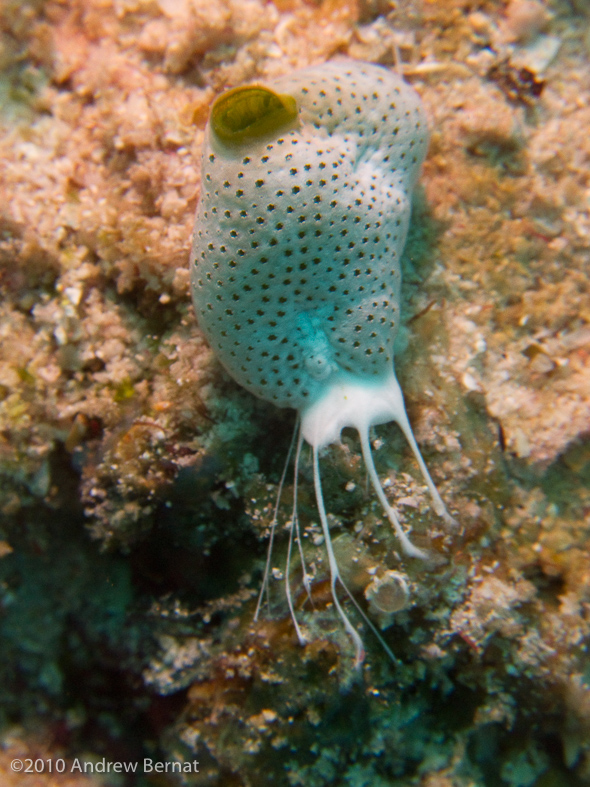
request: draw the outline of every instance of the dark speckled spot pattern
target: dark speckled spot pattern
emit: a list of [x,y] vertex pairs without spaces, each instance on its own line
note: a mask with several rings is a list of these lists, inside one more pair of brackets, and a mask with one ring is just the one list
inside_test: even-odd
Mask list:
[[316,399],[341,370],[363,377],[381,377],[391,366],[393,344],[399,321],[400,258],[405,242],[410,214],[410,198],[427,146],[428,132],[420,98],[400,77],[381,67],[348,61],[336,61],[304,70],[269,83],[272,90],[295,97],[300,121],[286,132],[265,137],[245,147],[232,148],[216,138],[208,126],[202,164],[202,191],[196,218],[191,265],[192,292],[199,323],[221,361],[236,380],[253,393],[276,404],[302,409]]

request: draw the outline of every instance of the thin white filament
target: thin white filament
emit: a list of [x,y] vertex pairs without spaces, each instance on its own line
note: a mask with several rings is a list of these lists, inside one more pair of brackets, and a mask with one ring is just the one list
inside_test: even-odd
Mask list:
[[367,431],[359,431],[362,451],[364,462],[374,489],[400,541],[403,550],[407,555],[424,559],[428,557],[426,552],[414,546],[402,528],[395,511],[389,503],[382,488],[374,463]]
[[304,645],[307,641],[296,618],[292,597],[290,583],[290,568],[293,537],[294,531],[298,545],[303,575],[303,581],[309,597],[310,593],[309,582],[305,564],[301,540],[297,508],[298,473],[300,456],[303,438],[299,430],[294,467],[294,480],[293,509],[289,537],[285,573],[285,587],[287,600],[291,616],[300,644]]
[[339,577],[339,581],[348,596],[365,622],[371,630],[392,662],[396,665],[398,663],[396,657],[383,638],[375,626],[350,591],[347,586],[343,581],[341,577]]
[[300,430],[294,473],[294,488],[293,511],[293,519],[295,523],[295,530],[302,568],[302,579],[309,601],[313,607],[313,600],[311,594],[311,576],[307,572],[300,529],[300,525],[297,508],[298,482],[298,474],[300,453],[303,443],[303,437]]
[[272,519],[270,529],[269,540],[263,580],[258,600],[254,617],[254,621],[258,620],[261,607],[265,592],[267,593],[268,606],[270,612],[270,598],[269,585],[270,567],[275,533],[278,520],[278,512],[287,471],[295,440],[299,436],[299,442],[301,441],[300,432],[300,419],[297,418],[279,485]]
[[[309,576],[306,570],[299,529],[299,523],[297,515],[297,497],[298,467],[302,442],[302,437],[300,436],[297,447],[295,462],[294,501],[286,568],[286,593],[290,611],[300,644],[305,644],[306,640],[296,619],[291,597],[289,578],[291,548],[294,529],[299,546],[303,575],[303,581],[310,601],[313,605],[310,589]],[[397,663],[395,656],[375,626],[366,614],[344,582],[337,568],[337,579],[363,619],[380,643],[386,653],[393,663]],[[364,650],[361,639],[355,630],[353,637],[356,646],[356,637],[358,637],[361,647],[361,654],[357,648],[356,661],[358,667],[364,656]],[[318,505],[321,519],[323,510]],[[335,598],[337,609],[339,603]],[[323,509],[323,493],[322,495],[322,507]]]
[[395,420],[398,424],[407,440],[417,461],[422,474],[432,497],[435,511],[440,516],[450,525],[457,525],[456,520],[449,514],[443,501],[431,477],[417,444],[403,404],[403,394],[395,376],[391,384],[395,386],[397,396],[402,404],[402,406],[396,408]]
[[314,445],[313,450],[313,462],[314,482],[317,506],[327,551],[330,571],[331,593],[334,604],[347,632],[353,641],[356,655],[355,663],[359,668],[364,659],[365,652],[361,637],[353,626],[338,600],[336,592],[336,582],[339,581],[344,587],[333,550],[323,498],[319,468],[318,450]]

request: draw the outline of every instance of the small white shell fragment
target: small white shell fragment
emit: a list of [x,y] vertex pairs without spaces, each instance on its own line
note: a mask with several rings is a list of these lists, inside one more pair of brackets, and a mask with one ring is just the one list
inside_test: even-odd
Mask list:
[[375,577],[367,587],[364,593],[365,597],[369,603],[371,611],[375,614],[383,613],[390,614],[405,608],[408,604],[410,593],[405,575],[400,572],[392,570],[388,570],[379,577]]
[[465,387],[468,391],[481,392],[482,388],[480,384],[471,372],[465,371],[462,377],[462,382]]

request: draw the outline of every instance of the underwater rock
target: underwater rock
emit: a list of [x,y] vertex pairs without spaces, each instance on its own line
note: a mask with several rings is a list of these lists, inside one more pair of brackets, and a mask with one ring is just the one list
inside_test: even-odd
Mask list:
[[[588,664],[588,555],[590,362],[588,351],[590,223],[587,188],[589,113],[587,3],[554,3],[534,31],[562,45],[535,84],[510,57],[524,45],[497,38],[513,2],[401,2],[386,10],[378,3],[232,0],[31,2],[8,1],[0,12],[0,292],[0,511],[2,622],[22,603],[21,627],[3,645],[6,699],[19,721],[72,732],[73,747],[97,755],[115,745],[97,722],[106,687],[116,739],[161,746],[168,756],[203,758],[203,775],[191,775],[192,784],[257,784],[262,773],[278,784],[516,785],[532,778],[545,785],[586,783],[590,772]],[[200,191],[199,164],[209,107],[223,90],[255,81],[268,82],[339,55],[367,57],[382,30],[375,56],[391,67],[398,44],[402,71],[422,98],[432,135],[403,260],[402,324],[395,360],[415,432],[436,483],[461,520],[462,530],[451,535],[429,514],[426,490],[395,428],[384,425],[372,443],[378,475],[396,495],[403,527],[436,557],[431,566],[404,559],[378,505],[367,496],[357,443],[345,431],[342,446],[326,449],[324,492],[331,501],[330,525],[353,596],[365,608],[364,590],[389,571],[407,575],[412,601],[380,632],[398,661],[391,663],[366,631],[363,677],[354,683],[350,642],[337,623],[313,500],[313,467],[303,455],[299,491],[304,556],[314,577],[313,611],[294,560],[294,606],[314,640],[300,649],[281,598],[287,535],[279,532],[270,588],[272,619],[251,624],[290,424],[231,383],[194,327],[186,266],[192,222]],[[70,657],[56,661],[54,648],[107,624],[111,607],[99,591],[99,547],[117,551],[137,595],[107,653],[98,637],[82,710],[60,686],[77,677]],[[65,523],[96,536],[81,564],[44,560],[49,543],[58,555],[66,543]],[[66,614],[80,585],[71,575],[97,578],[84,589],[91,613]],[[110,683],[110,663],[126,664],[128,683]],[[51,588],[34,604],[24,603],[37,578]],[[129,661],[125,655],[129,640],[151,643]],[[294,488],[287,482],[281,515],[290,517]],[[14,572],[36,557],[36,572]],[[37,637],[48,634],[53,644],[45,650]],[[39,675],[54,693],[39,692]]]

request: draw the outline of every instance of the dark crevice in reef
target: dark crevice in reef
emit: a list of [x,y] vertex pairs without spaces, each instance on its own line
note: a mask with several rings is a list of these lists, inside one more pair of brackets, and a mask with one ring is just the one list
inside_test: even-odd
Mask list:
[[[145,281],[137,279],[130,290],[116,296],[116,301],[134,315],[137,320],[144,324],[143,332],[145,336],[150,335],[161,337],[165,335],[167,331],[173,330],[178,327],[179,321],[187,310],[187,306],[172,299],[169,305],[161,301],[162,291],[148,287]],[[194,319],[191,308],[190,313],[190,320]]]
[[[467,748],[468,758],[477,768],[481,777],[482,787],[507,787],[517,780],[517,765],[513,768],[505,764],[511,761],[519,761],[518,752],[539,751],[548,764],[538,779],[530,775],[528,783],[537,787],[561,787],[566,784],[570,787],[583,787],[588,781],[576,777],[565,765],[563,748],[558,732],[559,726],[562,722],[559,717],[544,716],[536,719],[535,723],[517,723],[511,730],[507,730],[503,724],[492,722],[481,727],[469,736]],[[521,773],[534,773],[536,763],[533,758],[527,762],[526,756],[520,756]]]
[[[242,521],[245,525],[243,508],[240,501],[224,512],[223,517],[213,515],[210,519],[201,511],[195,511],[199,506],[199,495],[166,505],[177,498],[177,491],[173,489],[165,504],[158,508],[150,536],[134,549],[130,559],[136,581],[144,593],[159,595],[170,593],[181,596],[191,603],[197,604],[237,590],[239,578],[247,561],[244,556],[262,554],[263,548],[246,525],[240,530],[235,523]],[[230,548],[227,540],[229,528],[228,523],[235,529]],[[204,508],[210,507],[205,503]]]
[[[57,442],[49,458],[48,502],[22,507],[14,518],[6,517],[2,523],[13,550],[0,561],[1,606],[0,613],[0,732],[18,724],[72,757],[89,750],[110,761],[141,762],[144,756],[164,760],[164,753],[158,750],[161,733],[175,719],[186,701],[183,690],[163,698],[146,686],[141,673],[154,646],[148,610],[156,594],[187,586],[196,601],[227,591],[239,572],[232,566],[221,571],[224,549],[216,546],[199,567],[197,541],[179,569],[183,546],[174,535],[174,517],[162,519],[144,546],[129,556],[100,553],[100,543],[88,538],[79,491],[80,477],[63,445]],[[161,561],[156,582],[148,569],[157,562]],[[145,783],[139,775],[125,782],[125,786]],[[202,576],[191,585],[187,577],[198,575]]]
[[87,749],[89,744],[99,754],[116,760],[137,759],[146,744],[157,743],[149,728],[145,711],[154,701],[141,682],[142,652],[150,643],[133,613],[141,604],[133,588],[128,561],[117,555],[100,555],[97,544],[90,542],[80,515],[67,507],[51,509],[40,506],[25,511],[19,523],[21,536],[11,537],[14,551],[0,562],[0,579],[4,587],[4,607],[0,622],[0,705],[3,725],[19,724],[34,731],[43,729],[51,741],[73,755]]

